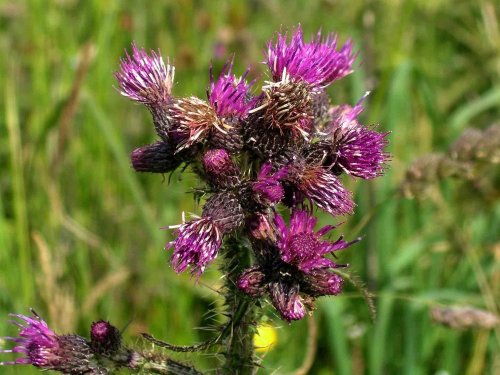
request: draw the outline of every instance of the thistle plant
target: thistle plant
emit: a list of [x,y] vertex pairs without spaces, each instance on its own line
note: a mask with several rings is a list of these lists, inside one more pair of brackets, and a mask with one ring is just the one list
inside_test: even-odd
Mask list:
[[[196,282],[217,259],[226,284],[220,292],[224,296],[227,321],[212,340],[190,347],[177,347],[145,334],[146,339],[164,348],[180,351],[191,351],[215,348],[226,358],[218,372],[225,374],[249,374],[255,372],[256,359],[252,342],[253,330],[263,315],[262,301],[270,301],[280,318],[289,323],[312,313],[317,297],[341,294],[343,283],[340,269],[348,266],[338,262],[335,255],[361,239],[345,240],[340,234],[332,241],[329,235],[339,227],[339,217],[354,213],[353,194],[344,186],[340,175],[363,179],[372,179],[383,174],[389,157],[385,150],[387,133],[380,132],[373,126],[365,126],[359,120],[366,94],[356,105],[332,104],[326,91],[328,86],[352,72],[356,56],[351,40],[340,45],[336,34],[323,35],[319,32],[311,41],[305,41],[300,25],[289,36],[284,32],[268,43],[264,60],[270,72],[259,93],[255,86],[256,81],[248,81],[249,70],[240,77],[233,72],[233,59],[229,60],[216,78],[210,67],[207,98],[175,96],[175,67],[158,52],[144,50],[133,44],[131,54],[126,53],[115,75],[122,95],[147,107],[151,113],[158,140],[131,152],[131,165],[137,172],[166,173],[189,168],[199,177],[203,187],[196,190],[205,199],[200,214],[171,227],[175,238],[166,245],[172,269],[177,273],[190,272]],[[114,346],[104,339],[105,346],[92,344],[101,329],[115,332],[104,323],[96,323],[91,342],[84,349],[97,357],[95,371],[110,371],[105,363],[134,370],[147,363],[151,372],[155,358],[122,347],[117,341],[118,333],[110,333]],[[326,211],[332,218],[333,224],[316,229],[318,211]],[[42,322],[37,318],[21,318],[38,327]],[[40,363],[30,357],[15,363],[30,363],[36,366]],[[77,373],[64,368],[39,366],[67,373]],[[179,365],[178,374],[197,370]],[[22,344],[17,351],[26,353],[28,345]]]

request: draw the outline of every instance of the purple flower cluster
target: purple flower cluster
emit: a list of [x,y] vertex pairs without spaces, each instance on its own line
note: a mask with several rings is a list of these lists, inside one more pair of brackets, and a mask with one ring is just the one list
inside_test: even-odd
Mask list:
[[[173,171],[183,164],[189,165],[206,184],[206,200],[201,215],[176,227],[176,239],[167,245],[174,250],[171,262],[176,273],[189,269],[199,276],[216,257],[225,240],[231,236],[248,237],[254,256],[255,264],[244,272],[236,283],[244,293],[255,297],[267,294],[282,318],[289,321],[302,318],[314,305],[314,299],[320,296],[339,294],[343,282],[334,269],[340,266],[326,256],[353,244],[342,239],[332,242],[322,239],[334,227],[328,226],[315,232],[314,206],[334,216],[352,214],[355,206],[351,192],[345,188],[340,178],[342,173],[367,180],[382,175],[388,158],[385,148],[387,134],[360,123],[358,117],[363,110],[362,100],[353,107],[346,105],[332,105],[324,88],[351,73],[356,56],[351,40],[339,47],[336,34],[322,36],[320,32],[311,41],[305,42],[300,25],[289,39],[287,34],[278,34],[276,41],[269,41],[265,59],[272,79],[262,86],[262,92],[256,94],[246,79],[248,70],[239,78],[233,72],[233,61],[229,60],[216,80],[210,67],[207,98],[177,97],[172,94],[174,67],[164,63],[160,55],[154,52],[149,54],[132,46],[133,53],[122,60],[120,70],[116,75],[122,94],[137,102],[145,104],[150,110],[159,140],[134,150],[131,156],[133,168],[140,172],[164,173]],[[289,227],[277,211],[286,207],[291,214]]]

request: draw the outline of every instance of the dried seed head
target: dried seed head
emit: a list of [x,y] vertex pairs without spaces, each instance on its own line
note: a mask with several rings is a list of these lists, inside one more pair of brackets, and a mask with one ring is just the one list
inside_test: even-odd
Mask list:
[[417,197],[426,193],[429,189],[437,184],[441,180],[447,177],[454,176],[467,179],[473,177],[471,164],[462,162],[448,158],[445,154],[439,153],[432,153],[423,156],[414,161],[410,167],[406,170],[405,177],[401,185],[401,190],[404,195],[409,198]]
[[467,329],[474,328],[491,329],[497,326],[500,322],[500,320],[498,316],[490,312],[470,307],[460,307],[454,306],[452,307],[433,307],[431,310],[431,316],[433,321],[450,327],[456,329]]
[[178,150],[184,149],[196,143],[203,142],[208,136],[210,132],[214,128],[224,133],[230,126],[220,119],[211,105],[200,99],[195,97],[188,98],[176,98],[170,106],[169,114],[173,121],[177,127],[173,131],[176,137],[180,140]]
[[496,164],[500,163],[500,124],[495,124],[487,128],[483,133],[483,137],[478,143],[476,152],[478,159],[490,163]]
[[483,136],[483,132],[478,129],[472,128],[470,129],[466,129],[460,136],[453,144],[450,148],[449,152],[451,157],[458,160],[465,161],[470,161],[476,158],[477,146]]

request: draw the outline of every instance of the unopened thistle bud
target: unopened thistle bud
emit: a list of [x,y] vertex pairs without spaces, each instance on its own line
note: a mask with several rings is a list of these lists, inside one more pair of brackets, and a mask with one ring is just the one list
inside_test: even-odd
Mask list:
[[264,282],[265,274],[261,271],[259,266],[254,266],[254,267],[247,269],[241,276],[236,285],[245,293],[253,297],[259,297],[263,295],[266,291]]
[[282,200],[284,196],[284,189],[281,182],[288,174],[288,167],[283,167],[273,173],[272,174],[273,167],[271,163],[264,163],[258,174],[256,181],[253,183],[252,188],[257,201],[265,205],[275,204]]
[[300,320],[306,315],[306,307],[299,293],[299,287],[296,285],[291,285],[279,282],[274,282],[269,284],[269,295],[272,303],[283,319],[289,322],[293,320]]
[[248,227],[252,238],[259,240],[269,240],[274,242],[276,238],[273,227],[272,220],[268,214],[264,213],[257,213],[251,217],[248,221]]
[[116,353],[121,347],[122,343],[121,334],[119,330],[108,322],[102,320],[97,322],[92,323],[90,332],[91,338],[91,342],[90,344],[92,348],[96,353],[107,356]]
[[175,146],[172,146],[169,142],[159,141],[154,143],[137,148],[131,153],[131,159],[132,167],[138,172],[166,173],[174,170],[181,165],[184,160],[183,153],[176,153]]
[[231,158],[227,151],[223,149],[217,149],[215,150],[208,150],[203,157],[202,162],[205,174],[208,181],[214,188],[224,188],[236,186],[240,181],[240,172],[239,168]]

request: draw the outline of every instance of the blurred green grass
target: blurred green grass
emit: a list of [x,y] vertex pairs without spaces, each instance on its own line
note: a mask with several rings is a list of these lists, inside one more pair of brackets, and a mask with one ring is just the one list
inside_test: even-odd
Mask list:
[[[211,336],[209,332],[195,328],[215,323],[208,311],[221,302],[214,290],[220,282],[216,271],[207,272],[198,286],[187,276],[173,274],[163,247],[173,237],[161,227],[181,222],[181,212],[199,212],[186,190],[197,182],[189,172],[168,177],[135,174],[129,166],[128,154],[134,147],[153,141],[154,131],[147,110],[124,99],[115,91],[113,74],[124,51],[132,41],[170,57],[176,67],[175,95],[204,95],[208,82],[207,68],[211,61],[217,71],[232,53],[236,53],[236,72],[241,73],[250,65],[252,77],[267,78],[262,62],[266,42],[277,30],[301,23],[305,33],[337,31],[342,39],[352,36],[360,52],[358,71],[329,89],[334,102],[355,103],[365,90],[372,90],[365,117],[366,123],[380,123],[381,130],[390,130],[391,167],[385,177],[373,182],[348,182],[356,192],[357,212],[341,229],[349,239],[363,233],[366,239],[341,256],[375,294],[378,316],[372,324],[361,294],[349,286],[343,296],[322,300],[315,315],[318,326],[318,348],[310,374],[492,374],[499,369],[499,332],[455,331],[432,323],[428,308],[442,304],[467,304],[498,312],[500,269],[500,208],[498,200],[466,209],[454,182],[444,183],[432,199],[412,201],[395,194],[407,167],[414,158],[432,151],[445,150],[467,126],[483,128],[498,120],[500,112],[500,61],[499,8],[493,1],[457,2],[452,0],[320,1],[151,1],[1,0],[0,5],[0,103],[0,268],[0,334],[14,334],[15,329],[6,323],[8,312],[26,313],[31,305],[60,332],[78,331],[84,336],[91,321],[105,318],[126,329],[125,336],[132,342],[144,330],[175,344],[190,344]],[[272,323],[278,327],[278,345],[264,356],[262,373],[292,373],[304,360],[308,329],[306,322],[285,325],[275,317]],[[1,374],[37,373],[26,368],[0,368]],[[214,366],[213,357],[197,356],[200,367]],[[221,50],[225,52],[222,58],[213,55]]]

